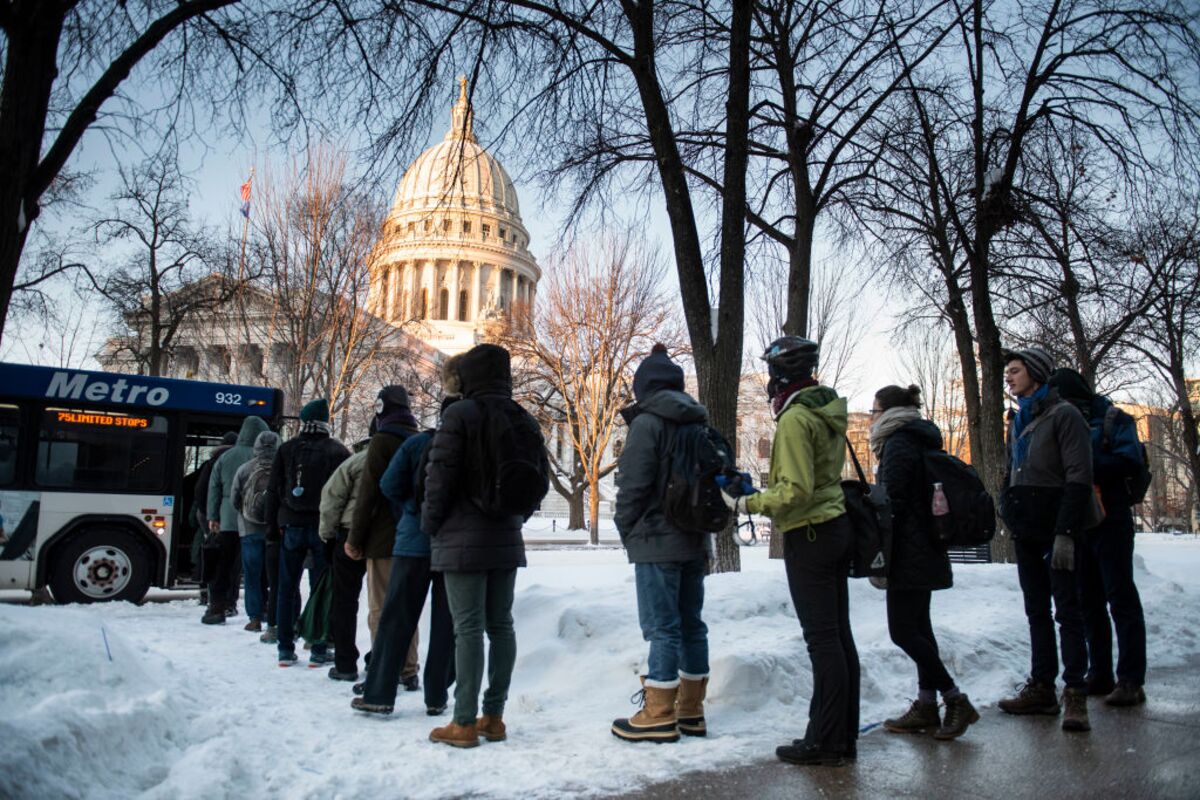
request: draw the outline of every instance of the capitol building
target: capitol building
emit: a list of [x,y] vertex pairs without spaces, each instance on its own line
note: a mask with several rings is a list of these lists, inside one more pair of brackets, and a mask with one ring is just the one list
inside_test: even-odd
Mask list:
[[457,355],[476,344],[486,323],[509,312],[515,304],[532,305],[541,271],[529,250],[529,235],[522,221],[517,194],[512,181],[498,160],[479,145],[473,130],[473,111],[468,99],[466,79],[460,77],[460,93],[452,112],[451,126],[442,141],[425,151],[410,165],[401,180],[372,260],[370,310],[378,317],[396,324],[416,323],[413,334],[446,355]]

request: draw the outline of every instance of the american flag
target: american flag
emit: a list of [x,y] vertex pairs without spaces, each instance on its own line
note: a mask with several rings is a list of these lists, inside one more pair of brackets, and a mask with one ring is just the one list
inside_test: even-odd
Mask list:
[[240,209],[242,215],[249,220],[250,212],[250,204],[253,173],[250,177],[241,186],[240,195],[243,202]]

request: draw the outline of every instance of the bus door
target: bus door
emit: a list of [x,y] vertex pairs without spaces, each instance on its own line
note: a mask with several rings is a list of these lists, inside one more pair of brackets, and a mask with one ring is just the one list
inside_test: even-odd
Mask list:
[[34,562],[34,546],[37,536],[39,513],[38,493],[30,490],[19,481],[20,472],[19,467],[22,442],[21,412],[18,406],[11,404],[0,404],[0,589],[9,588],[24,589],[32,583]]
[[180,495],[175,507],[173,523],[174,537],[172,542],[171,563],[167,586],[192,585],[201,583],[200,566],[200,545],[203,540],[203,532],[198,528],[199,521],[194,503],[200,470],[216,449],[222,445],[222,438],[229,432],[238,433],[245,418],[220,415],[185,414],[182,418],[183,453],[182,476]]

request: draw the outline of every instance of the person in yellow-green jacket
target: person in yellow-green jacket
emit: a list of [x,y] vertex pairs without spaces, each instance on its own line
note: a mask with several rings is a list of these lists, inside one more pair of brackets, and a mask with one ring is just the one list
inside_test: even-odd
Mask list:
[[859,719],[859,661],[849,622],[848,577],[852,545],[852,530],[846,512],[841,482],[846,450],[847,402],[831,388],[820,385],[814,375],[819,362],[819,344],[797,336],[784,336],[774,341],[762,356],[768,367],[768,392],[777,427],[772,447],[768,485],[762,491],[738,497],[750,490],[743,482],[726,490],[725,502],[734,509],[743,502],[747,512],[767,515],[784,538],[784,559],[790,592],[809,652],[813,676],[808,725],[805,736],[775,750],[780,760],[801,765],[840,765],[855,758]]

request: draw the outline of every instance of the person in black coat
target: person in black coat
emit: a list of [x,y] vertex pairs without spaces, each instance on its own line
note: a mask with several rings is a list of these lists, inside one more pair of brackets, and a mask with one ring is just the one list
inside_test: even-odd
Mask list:
[[[869,440],[879,462],[878,480],[886,489],[893,513],[893,537],[891,561],[887,579],[872,582],[887,589],[888,629],[893,642],[917,664],[919,695],[905,715],[884,721],[885,730],[901,733],[923,733],[933,729],[935,738],[946,740],[959,737],[980,717],[965,694],[961,692],[941,661],[930,617],[931,592],[952,587],[952,574],[948,553],[933,537],[931,505],[933,490],[925,475],[923,456],[926,451],[941,451],[943,444],[940,429],[920,414],[920,389],[915,387],[886,386],[875,394]],[[947,703],[944,723],[939,714],[937,698],[939,691]]]

